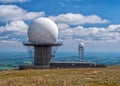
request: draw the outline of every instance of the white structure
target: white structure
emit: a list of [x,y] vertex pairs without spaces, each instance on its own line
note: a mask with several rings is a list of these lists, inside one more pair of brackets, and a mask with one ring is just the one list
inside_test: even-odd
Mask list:
[[79,61],[83,62],[84,60],[84,48],[85,44],[81,42],[80,43],[78,47],[78,55]]
[[26,42],[22,43],[27,46],[34,46],[34,63],[33,67],[36,68],[49,68],[50,66],[50,62],[52,57],[51,53],[52,51],[52,47],[55,46],[61,46],[62,44],[63,43],[59,43],[57,42],[58,34],[58,30],[57,26],[53,21],[48,18],[45,18],[41,17],[43,18],[38,18],[33,21],[30,25],[28,31],[28,38],[29,38],[28,42],[24,43]]
[[57,41],[58,35],[58,30],[57,26],[53,21],[48,18],[42,18],[44,17],[35,19],[29,27],[28,32],[28,37],[30,42],[39,43],[55,43]]

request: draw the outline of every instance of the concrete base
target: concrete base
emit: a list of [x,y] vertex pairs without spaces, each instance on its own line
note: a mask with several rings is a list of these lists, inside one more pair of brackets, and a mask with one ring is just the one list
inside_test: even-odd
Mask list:
[[50,63],[50,67],[53,68],[104,68],[107,67],[103,64],[97,64],[94,62],[52,62],[54,63]]
[[48,66],[40,66],[36,65],[35,64],[34,69],[49,69],[50,68],[49,64]]
[[20,70],[25,69],[50,69],[63,68],[105,68],[107,67],[103,64],[97,64],[93,62],[65,62],[67,63],[63,62],[59,63],[61,62],[57,63],[50,63],[50,67],[49,65],[47,66],[31,65],[20,65],[19,68]]
[[49,66],[44,66],[32,65],[20,65],[19,68],[20,70],[29,69],[49,69],[51,67]]

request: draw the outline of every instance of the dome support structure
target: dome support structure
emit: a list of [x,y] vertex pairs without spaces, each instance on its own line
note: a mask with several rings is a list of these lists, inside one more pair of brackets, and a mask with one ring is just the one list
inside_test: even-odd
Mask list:
[[79,46],[78,47],[78,58],[80,62],[84,62],[84,45],[85,47],[84,43],[80,42]]
[[34,59],[33,68],[37,69],[41,69],[50,68],[50,62],[52,58],[52,53],[51,55],[52,51],[52,47],[54,46],[58,47],[56,46],[60,46],[63,44],[61,43],[34,43],[28,42],[24,42],[22,43],[26,46],[33,46],[34,48]]
[[80,62],[84,62],[84,47],[79,47],[78,50],[78,57]]

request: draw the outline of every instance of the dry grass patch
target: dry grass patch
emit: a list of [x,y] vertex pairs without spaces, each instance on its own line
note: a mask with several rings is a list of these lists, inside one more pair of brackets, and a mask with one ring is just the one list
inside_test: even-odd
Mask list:
[[23,71],[16,70],[4,71],[0,71],[0,86],[120,86],[120,66],[110,66],[112,67],[102,68],[97,68],[99,69],[93,68],[83,68],[65,69],[53,69],[35,70],[21,70]]

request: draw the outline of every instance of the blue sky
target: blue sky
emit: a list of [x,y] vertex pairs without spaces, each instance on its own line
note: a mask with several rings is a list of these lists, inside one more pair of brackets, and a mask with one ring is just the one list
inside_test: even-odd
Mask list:
[[60,32],[59,39],[63,41],[64,42],[63,46],[58,50],[63,51],[77,51],[77,47],[80,41],[84,42],[86,51],[111,52],[120,52],[120,9],[120,0],[0,0],[0,51],[23,51],[26,49],[25,48],[22,44],[23,41],[27,40],[27,30],[29,25],[31,21],[39,17],[47,17],[53,20],[58,26]]

